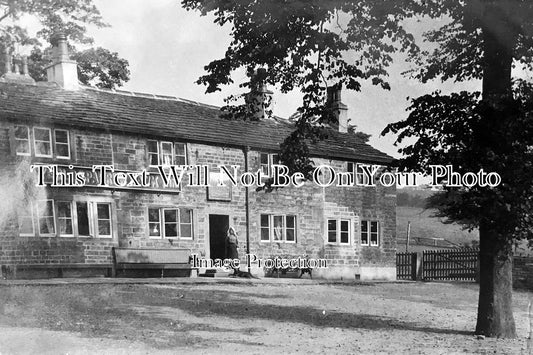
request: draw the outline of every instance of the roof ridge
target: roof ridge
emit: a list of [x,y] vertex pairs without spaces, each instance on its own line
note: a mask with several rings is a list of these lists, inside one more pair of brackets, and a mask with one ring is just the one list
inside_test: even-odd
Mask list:
[[99,88],[86,85],[80,85],[83,89],[88,90],[107,93],[112,94],[135,97],[141,97],[154,99],[159,100],[174,101],[186,103],[202,107],[205,107],[220,110],[220,106],[212,105],[171,95],[165,95],[133,91],[118,89]]

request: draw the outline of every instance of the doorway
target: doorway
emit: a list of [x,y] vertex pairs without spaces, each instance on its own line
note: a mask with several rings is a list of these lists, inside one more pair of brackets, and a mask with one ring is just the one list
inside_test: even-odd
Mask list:
[[210,258],[213,260],[218,258],[221,259],[225,259],[225,240],[227,231],[229,227],[229,215],[209,214],[209,230],[210,252]]

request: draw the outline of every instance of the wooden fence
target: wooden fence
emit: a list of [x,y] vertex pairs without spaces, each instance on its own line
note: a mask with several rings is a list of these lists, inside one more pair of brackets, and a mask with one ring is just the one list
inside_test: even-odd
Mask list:
[[435,280],[476,281],[478,273],[478,268],[479,250],[475,249],[460,249],[456,250],[428,250],[423,252],[422,259],[422,279],[426,281]]
[[397,279],[402,280],[417,280],[417,253],[415,252],[412,253],[406,252],[404,253],[397,253],[396,256],[397,275]]

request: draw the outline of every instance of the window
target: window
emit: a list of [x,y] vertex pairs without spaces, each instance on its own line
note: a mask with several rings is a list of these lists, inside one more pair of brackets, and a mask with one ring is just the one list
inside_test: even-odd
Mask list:
[[33,127],[34,145],[35,157],[52,157],[51,131],[51,129],[47,128]]
[[336,243],[337,239],[337,220],[328,220],[328,243]]
[[33,127],[31,130],[28,126],[16,125],[13,130],[14,140],[14,154],[21,156],[31,156],[32,152],[31,148],[33,145],[33,153],[35,157],[53,158],[62,159],[70,159],[71,157],[69,131],[62,129],[52,129],[44,127]]
[[193,237],[192,220],[192,210],[184,208],[148,208],[148,220],[149,236],[153,238],[169,238],[192,239]]
[[57,201],[58,221],[58,230],[60,236],[73,236],[73,227],[72,202]]
[[327,239],[328,243],[335,244],[343,244],[348,245],[350,244],[351,226],[351,221],[343,219],[327,219]]
[[360,164],[351,162],[347,162],[347,172],[349,172],[353,174],[355,173],[354,182],[356,185],[366,185],[370,182],[369,181]]
[[74,201],[75,208],[71,209],[74,213],[71,219],[75,221],[73,228],[75,233],[72,234],[82,237],[111,238],[113,230],[112,223],[112,214],[111,203],[95,201]]
[[274,215],[260,214],[260,240],[266,242],[272,241],[275,242],[279,242],[296,243],[296,217],[293,215]]
[[151,166],[155,166],[159,164],[159,146],[157,141],[148,140],[147,144],[149,165]]
[[186,147],[186,143],[174,143],[165,141],[161,142],[154,140],[148,140],[147,146],[149,166],[164,165],[187,165]]
[[183,239],[192,239],[192,211],[187,209],[180,209],[180,237]]
[[[37,207],[36,212],[32,210],[31,205],[26,209],[21,209],[18,214],[19,218],[19,233],[23,236],[28,236],[37,234],[44,237],[48,237],[57,235],[61,237],[84,237],[111,238],[113,234],[113,227],[112,206],[110,202],[92,201],[80,201],[75,199],[74,201],[55,201],[51,199],[37,201]],[[37,233],[33,230],[33,215],[37,216]]]
[[67,130],[58,129],[54,130],[55,138],[55,151],[57,159],[70,159],[70,148],[69,133]]
[[378,221],[371,221],[365,220],[367,221],[361,221],[361,245],[379,246],[379,225]]
[[182,143],[174,143],[174,164],[177,165],[185,165],[187,164],[186,153],[186,144]]
[[286,224],[285,229],[286,235],[285,235],[287,243],[288,242],[295,242],[296,240],[296,223],[295,216],[286,216],[285,221],[286,219]]
[[161,231],[161,219],[160,210],[158,209],[150,209],[148,210],[149,232],[149,236],[152,237],[160,237],[162,236]]
[[261,241],[270,241],[270,216],[268,215],[261,215],[260,218],[261,239]]
[[94,234],[92,225],[89,221],[89,215],[90,217],[89,208],[89,203],[85,201],[76,201],[76,207],[78,235],[81,236],[91,236]]
[[33,214],[33,206],[31,202],[28,202],[28,204],[19,209],[18,214],[19,236],[34,236],[35,234]]
[[95,218],[97,226],[98,233],[98,237],[102,238],[106,237],[110,238],[112,236],[111,231],[111,211],[109,203],[95,203],[97,212]]
[[55,223],[54,204],[54,200],[42,200],[37,202],[38,210],[38,229],[40,235],[50,235],[55,234]]
[[30,129],[26,126],[14,126],[15,149],[16,155],[25,156],[31,156],[30,143]]
[[271,177],[272,171],[272,165],[279,164],[279,156],[276,154],[260,153],[260,168],[264,176],[268,176]]
[[172,153],[173,149],[172,148],[172,143],[168,142],[161,142],[161,155],[160,164],[168,166],[173,164]]
[[350,221],[346,220],[341,220],[340,223],[340,243],[343,244],[349,244],[350,238],[349,239],[350,232],[349,228],[350,224]]

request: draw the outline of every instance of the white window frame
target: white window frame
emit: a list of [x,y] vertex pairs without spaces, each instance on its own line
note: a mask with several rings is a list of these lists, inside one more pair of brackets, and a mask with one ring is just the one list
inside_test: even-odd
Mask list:
[[[188,164],[187,149],[187,144],[185,143],[178,142],[174,142],[173,147],[173,163],[176,164],[176,158],[179,157],[183,157],[185,161],[183,165],[187,165]],[[183,145],[183,147],[184,155],[180,155],[176,154],[176,146],[179,145]],[[181,163],[180,165],[182,165]]]
[[[111,203],[107,202],[95,201],[91,201],[93,205],[92,212],[94,213],[92,214],[94,221],[94,229],[96,238],[109,239],[113,237],[113,221],[112,208]],[[106,235],[100,235],[99,228],[99,224],[100,220],[109,221],[109,235],[105,234]],[[100,219],[98,215],[98,205],[106,205],[108,209],[109,219]]]
[[[15,145],[14,149],[17,156],[31,156],[31,152],[32,148],[30,133],[30,127],[25,125],[15,125],[13,129],[13,136],[15,141]],[[21,153],[17,151],[17,147],[18,147],[17,141],[27,141],[28,151],[28,153]],[[25,139],[17,138],[16,133],[17,126],[18,127],[23,127],[26,129],[27,133],[27,139]]]
[[[326,221],[326,240],[327,244],[337,244],[338,238],[338,220],[334,218],[327,218]],[[329,240],[330,231],[329,227],[330,225],[330,221],[335,221],[335,241],[333,241],[333,242]]]
[[[68,130],[62,129],[54,129],[54,149],[53,153],[55,153],[55,157],[58,159],[63,159],[67,160],[71,159],[70,139],[70,135]],[[59,145],[66,145],[67,147],[68,155],[66,156],[62,156],[58,154],[58,150],[57,147]],[[64,132],[66,133],[67,141],[66,143],[62,142],[57,143],[57,132]]]
[[[40,127],[34,126],[32,132],[33,130],[33,145],[35,156],[36,157],[53,158],[53,148],[52,133],[52,129],[51,129],[47,127]],[[50,146],[50,153],[49,155],[43,154],[38,154],[37,146],[37,142],[47,142],[45,141],[38,140],[37,141],[35,132],[36,128],[38,130],[47,130],[49,134],[49,140],[48,142]]]
[[[173,165],[174,161],[174,146],[172,142],[168,141],[162,141],[158,143],[160,144],[159,151],[159,165],[166,166]],[[166,164],[163,162],[164,152],[163,145],[169,145],[170,147],[170,164]]]
[[[159,165],[160,160],[160,156],[159,141],[155,140],[148,140],[147,143],[146,147],[148,154],[148,162],[150,167],[153,167],[158,165],[153,165],[152,162],[151,156],[154,155],[158,156],[157,157],[157,164]],[[155,147],[156,145],[157,152],[149,151],[149,142],[155,142]]]
[[[279,155],[274,153],[266,153],[260,152],[259,155],[259,167],[265,177],[272,177],[272,165],[280,163],[279,162]],[[267,156],[267,161],[268,161],[266,165],[267,171],[265,172],[263,168],[266,166],[262,162],[262,158],[263,156]],[[275,164],[274,161],[274,157],[277,157],[277,161]]]
[[368,183],[368,179],[366,175],[363,171],[360,163],[348,162],[347,161],[346,167],[346,171],[352,174],[353,176],[353,181],[356,186],[365,185],[369,184]]
[[[374,220],[371,219],[367,220],[362,220],[361,223],[361,245],[364,246],[379,246],[380,238],[380,224],[378,220]],[[374,233],[376,236],[376,242],[372,242],[372,236],[371,227],[372,223],[376,223],[376,232]],[[366,230],[367,237],[367,241],[365,244],[363,241],[363,230],[362,225],[366,223],[367,231]]]
[[[188,165],[188,156],[187,143],[182,142],[162,141],[151,139],[147,141],[147,147],[146,147],[148,155],[149,167],[155,167],[156,165],[151,164],[151,156],[156,154],[156,152],[150,151],[148,149],[148,142],[155,142],[157,149],[157,157],[158,165],[163,166],[168,166],[167,164],[163,164],[163,144],[170,144],[171,161],[170,165],[176,165],[176,157],[183,157],[185,160],[185,164],[179,164],[182,165]],[[184,155],[180,155],[176,154],[176,145],[183,145]]]
[[73,201],[56,200],[55,204],[56,212],[57,223],[58,227],[60,225],[59,221],[63,219],[67,219],[69,218],[61,217],[59,215],[59,204],[62,203],[67,203],[69,204],[70,212],[70,217],[72,229],[72,233],[70,234],[62,234],[59,229],[56,232],[57,235],[61,237],[74,237],[75,228],[74,221]]
[[[352,245],[353,237],[353,220],[349,218],[336,218],[330,217],[332,218],[326,218],[326,228],[325,226],[326,234],[326,244],[335,245]],[[329,225],[329,221],[335,221],[336,230],[335,231],[335,238],[336,238],[334,242],[329,241],[329,231],[330,233]],[[342,222],[348,222],[348,242],[343,242],[341,237],[342,233],[341,226],[342,228]]]
[[[35,217],[34,208],[32,201],[29,201],[27,206],[24,207],[26,208],[20,208],[17,213],[18,224],[19,230],[19,236],[24,237],[34,237],[36,234],[35,226],[35,222],[34,215]],[[21,217],[26,217],[24,218],[30,217],[31,221],[32,233],[22,233],[21,230]],[[20,212],[24,212],[29,212],[29,215],[25,214],[24,215]]]
[[[162,208],[150,208],[149,206],[148,211],[148,234],[149,238],[156,239],[161,239],[163,238],[162,217]],[[156,210],[158,214],[158,221],[156,222],[150,221],[150,210]],[[155,224],[157,223],[159,235],[151,235],[150,232],[151,225]]]
[[[271,228],[272,230],[271,223],[271,219],[269,214],[260,214],[259,220],[260,236],[260,242],[270,242],[271,240]],[[265,228],[268,233],[268,239],[266,240],[262,239],[263,232],[262,234],[262,232]],[[267,226],[263,226],[262,223],[262,217],[266,215],[268,224]]]
[[[179,211],[179,239],[182,240],[194,240],[193,236],[194,232],[193,227],[193,210],[190,208],[180,208]],[[186,237],[182,236],[182,231],[181,229],[182,225],[190,225],[191,232],[191,236],[190,237]],[[182,210],[187,210],[190,215],[190,223],[188,223],[182,222],[181,217]]]
[[[65,238],[87,238],[110,239],[114,238],[116,227],[115,223],[116,217],[112,201],[105,199],[99,200],[98,198],[94,199],[81,198],[74,196],[72,200],[67,200],[60,198],[55,199],[51,198],[36,201],[36,206],[32,206],[31,210],[32,214],[32,223],[34,235],[24,234],[19,232],[19,236],[26,236],[53,237],[57,236]],[[45,234],[41,233],[41,225],[39,211],[40,203],[45,203],[51,200],[52,206],[53,216],[44,216],[47,217],[53,217],[53,223],[54,233],[49,233]],[[59,229],[60,219],[68,219],[60,216],[58,208],[60,203],[68,203],[70,207],[72,230],[72,234],[63,234]],[[89,235],[82,235],[79,233],[78,212],[78,203],[82,203],[87,204],[87,212]],[[104,219],[98,218],[98,210],[97,208],[99,204],[106,205],[109,210],[109,219]],[[99,221],[109,221],[110,229],[110,235],[99,234]]]
[[[95,232],[93,218],[94,214],[94,210],[93,206],[92,201],[83,199],[84,200],[74,200],[73,203],[74,209],[73,207],[73,212],[74,224],[75,226],[73,230],[76,236],[80,238],[96,238],[96,234]],[[87,214],[89,233],[88,235],[81,235],[79,232],[78,208],[77,207],[78,203],[83,203],[87,204]]]
[[[284,242],[287,243],[296,243],[297,237],[297,220],[296,215],[284,215],[284,235],[285,239]],[[294,231],[294,240],[287,240],[287,229],[290,229]],[[287,217],[292,217],[294,221],[294,227],[292,228],[288,228],[287,225]]]
[[[148,238],[153,239],[194,240],[194,223],[193,221],[194,213],[192,208],[178,207],[159,207],[156,206],[147,208],[148,224]],[[176,223],[177,232],[177,236],[166,236],[165,229],[165,211],[176,211],[177,221],[171,223]],[[158,210],[159,216],[159,220],[158,224],[159,228],[159,236],[150,236],[150,224],[154,224],[157,222],[149,222],[149,214],[150,210]],[[183,237],[181,231],[181,225],[190,225],[191,233],[191,237]],[[187,211],[190,215],[190,222],[186,223],[181,221],[181,214],[183,210]]]
[[[339,244],[342,245],[351,245],[352,235],[352,221],[348,219],[339,219],[338,223],[339,225],[338,235],[339,239]],[[342,242],[342,232],[343,234],[342,225],[343,222],[347,222],[348,228],[347,232],[348,234],[348,241],[346,242]]]
[[[37,229],[39,236],[44,237],[52,237],[57,235],[56,213],[55,208],[55,201],[52,199],[45,199],[41,200],[37,200],[37,225],[38,229]],[[52,203],[52,216],[45,216],[48,218],[52,217],[53,221],[54,231],[53,233],[41,233],[41,218],[39,204],[43,202],[47,203],[49,201],[53,202]]]
[[[297,217],[295,214],[275,214],[261,213],[259,216],[259,224],[260,234],[259,236],[260,242],[267,243],[282,243],[295,244],[297,241],[298,228]],[[282,239],[280,240],[274,239],[275,228],[274,223],[274,217],[282,217],[283,226],[282,227]],[[262,230],[267,227],[261,225],[261,216],[268,216],[268,220],[269,240],[262,240]],[[294,230],[294,240],[287,240],[287,217],[292,217],[294,220],[294,227],[289,229]]]

